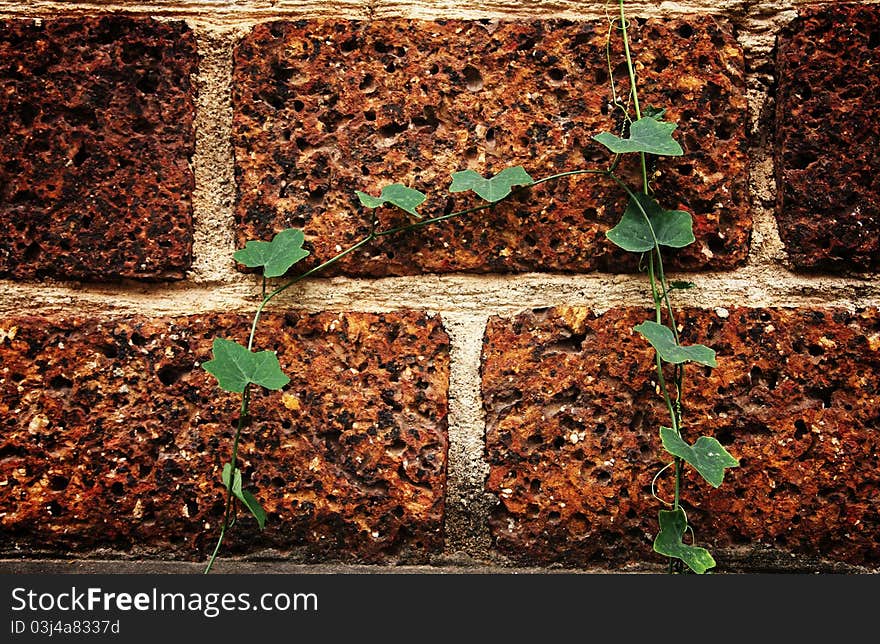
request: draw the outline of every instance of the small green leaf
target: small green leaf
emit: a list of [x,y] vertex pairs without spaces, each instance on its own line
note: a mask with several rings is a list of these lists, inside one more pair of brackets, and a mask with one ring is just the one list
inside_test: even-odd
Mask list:
[[420,216],[415,209],[426,200],[426,195],[417,190],[409,188],[401,184],[392,184],[383,188],[379,197],[374,197],[360,191],[355,191],[361,204],[368,208],[376,208],[388,203],[396,206],[416,217]]
[[661,427],[660,434],[663,447],[672,455],[683,459],[689,464],[711,485],[717,488],[722,484],[726,468],[739,466],[739,461],[728,453],[724,447],[713,437],[701,436],[692,447],[685,441],[672,429],[665,427]]
[[514,186],[525,186],[533,184],[533,180],[521,166],[506,168],[490,179],[486,179],[473,170],[466,170],[453,173],[449,192],[453,193],[471,190],[485,200],[494,203],[508,196]]
[[[267,516],[265,511],[255,497],[248,491],[242,489],[242,478],[240,470],[236,467],[232,487],[232,493],[237,498],[245,505],[257,521],[259,528],[264,529]],[[221,475],[224,486],[228,489],[231,469],[231,464],[225,463]]]
[[678,210],[670,211],[664,210],[652,197],[640,192],[629,203],[619,223],[613,228],[606,232],[606,237],[616,245],[630,252],[645,252],[653,249],[655,236],[658,245],[676,248],[687,246],[695,240],[692,229],[692,219],[689,213]]
[[696,286],[694,282],[686,281],[674,280],[669,282],[668,290],[686,290],[694,288]]
[[659,517],[660,530],[653,544],[654,551],[662,555],[680,559],[692,569],[696,574],[703,574],[709,569],[715,567],[716,563],[710,553],[705,548],[684,544],[682,538],[687,527],[686,516],[683,510],[659,510]]
[[277,356],[271,351],[253,352],[235,342],[221,338],[215,338],[213,342],[213,359],[203,364],[203,368],[217,378],[219,386],[227,392],[242,393],[250,382],[272,390],[279,390],[291,380],[282,372]]
[[240,249],[234,253],[234,259],[248,267],[264,267],[264,276],[268,278],[282,276],[296,263],[309,255],[308,251],[302,248],[304,240],[303,230],[290,228],[283,230],[276,234],[271,242],[257,241],[248,241],[244,249]]
[[594,136],[593,139],[600,143],[616,154],[640,152],[664,156],[683,156],[683,150],[671,135],[672,131],[676,129],[677,124],[660,121],[654,116],[646,116],[630,124],[629,138],[624,139],[610,133],[604,132]]
[[648,106],[642,110],[643,116],[649,117],[659,121],[662,121],[666,113],[666,108],[659,108],[652,106]]
[[687,362],[693,362],[711,367],[716,367],[715,351],[701,344],[684,346],[676,344],[672,330],[661,324],[649,320],[634,327],[634,330],[646,338],[665,362],[676,364]]

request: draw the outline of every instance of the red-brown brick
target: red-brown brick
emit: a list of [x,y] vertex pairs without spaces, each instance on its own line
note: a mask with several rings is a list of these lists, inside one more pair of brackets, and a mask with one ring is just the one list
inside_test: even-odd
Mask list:
[[194,34],[181,22],[159,22],[151,19],[106,15],[45,20],[0,20],[0,222],[4,230],[0,243],[0,276],[31,279],[46,275],[87,280],[182,278],[191,263],[193,174],[188,164],[194,152],[194,88],[192,76],[198,67]]
[[775,164],[777,188],[777,217],[781,236],[793,265],[801,270],[856,271],[877,271],[880,267],[880,159],[876,152],[880,144],[880,63],[877,55],[880,9],[877,5],[832,3],[820,7],[800,9],[800,16],[779,37],[777,60],[779,83],[777,105]]
[[[90,319],[26,317],[3,319],[0,346],[0,455],[0,540],[4,552],[63,553],[108,549],[149,556],[204,558],[216,537],[223,506],[220,468],[229,458],[240,398],[217,389],[215,380],[198,366],[208,360],[214,335],[245,341],[249,321],[232,313],[171,318]],[[390,561],[419,559],[441,548],[447,448],[448,339],[438,318],[415,312],[379,314],[305,314],[290,312],[265,316],[257,336],[258,347],[277,350],[282,367],[293,381],[280,392],[255,391],[240,453],[245,486],[253,490],[269,514],[266,530],[260,533],[252,517],[241,517],[228,542],[227,554],[265,549],[351,560]]]
[[[605,52],[608,22],[518,21],[370,21],[317,20],[260,24],[235,49],[233,140],[236,160],[238,245],[250,239],[267,239],[284,227],[304,227],[316,263],[367,234],[370,214],[359,207],[354,190],[378,195],[381,187],[398,181],[433,194],[419,212],[430,217],[478,203],[465,196],[444,197],[454,171],[470,168],[486,175],[520,163],[536,178],[567,170],[608,166],[611,157],[590,137],[617,126],[607,104],[611,98]],[[632,21],[643,105],[669,107],[668,118],[682,124],[676,134],[688,156],[660,161],[653,181],[663,205],[694,212],[697,243],[681,252],[673,265],[690,269],[734,267],[746,258],[751,228],[745,131],[746,110],[742,53],[727,22],[704,16],[682,21]],[[618,220],[626,201],[615,184],[584,176],[551,184],[495,209],[371,245],[340,264],[342,273],[374,276],[437,272],[581,271],[634,269],[633,258],[614,249],[603,234]],[[626,93],[626,65],[614,62],[617,92]],[[384,226],[404,222],[396,211],[381,211]],[[620,171],[638,185],[636,168],[627,162]],[[623,61],[619,41],[612,56]]]
[[[880,564],[880,315],[876,309],[851,313],[837,309],[735,309],[723,317],[712,311],[688,310],[685,342],[704,342],[718,351],[718,368],[711,370],[690,366],[686,378],[686,436],[691,443],[700,435],[715,435],[741,463],[717,490],[688,474],[683,493],[684,504],[700,544],[715,549],[746,545],[851,564]],[[645,341],[630,329],[650,314],[637,309],[613,309],[599,316],[581,308],[558,308],[491,320],[486,333],[483,362],[483,391],[487,416],[488,489],[500,498],[491,525],[495,543],[503,553],[519,560],[587,564],[663,561],[651,549],[660,503],[651,496],[651,479],[669,458],[659,445],[658,429],[669,422],[656,390],[652,353]],[[668,471],[658,484],[661,496],[671,499]]]

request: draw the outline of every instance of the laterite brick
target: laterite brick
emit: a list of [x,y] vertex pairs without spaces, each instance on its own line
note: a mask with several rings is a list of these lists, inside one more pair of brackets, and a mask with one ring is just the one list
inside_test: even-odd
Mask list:
[[[210,554],[223,512],[225,491],[220,480],[222,465],[229,460],[241,397],[221,391],[200,365],[210,359],[213,336],[246,342],[250,321],[236,314],[210,314],[186,317],[106,319],[75,317],[20,317],[4,319],[0,336],[0,454],[0,542],[5,553],[88,553],[101,548],[138,555],[200,559]],[[308,314],[291,311],[264,316],[256,340],[257,348],[275,350],[292,383],[277,393],[255,387],[239,453],[245,486],[261,501],[269,516],[264,532],[245,511],[230,534],[226,555],[264,550],[353,561],[419,560],[442,547],[447,445],[448,340],[439,319],[418,312]]]
[[[687,310],[683,342],[702,342],[717,350],[718,367],[711,369],[690,365],[685,373],[685,436],[692,444],[699,435],[715,436],[741,463],[728,471],[721,488],[713,489],[689,469],[681,499],[699,543],[709,548],[766,547],[788,555],[825,558],[834,562],[877,566],[880,561],[880,321],[878,310],[734,308],[727,311]],[[658,431],[670,423],[657,388],[652,349],[631,327],[652,316],[641,309],[612,309],[600,316],[584,308],[556,308],[489,320],[483,352],[483,393],[487,420],[488,488],[500,501],[490,524],[497,549],[518,560],[583,564],[663,562],[651,549],[661,502],[652,497],[652,479],[670,459],[660,445]],[[657,494],[664,500],[673,498],[669,470],[658,479]]]
[[32,279],[44,276],[99,281],[127,278],[150,280],[182,278],[191,263],[193,174],[189,164],[194,151],[194,74],[198,66],[194,34],[181,22],[159,22],[151,19],[106,15],[69,17],[47,20],[0,20],[0,221],[5,232],[0,240],[0,277]]
[[[305,20],[257,25],[235,49],[233,76],[237,243],[268,238],[285,227],[304,228],[313,263],[324,260],[368,234],[371,212],[359,207],[355,189],[377,196],[384,185],[400,182],[432,195],[419,211],[426,218],[481,204],[471,195],[447,196],[451,173],[468,168],[487,176],[519,163],[536,178],[574,169],[607,167],[611,157],[591,136],[605,130],[620,131],[621,111],[612,109],[605,46],[609,25],[604,21],[515,21]],[[650,160],[653,185],[665,207],[686,209],[694,214],[697,243],[679,252],[671,264],[684,269],[727,269],[745,261],[750,235],[743,53],[726,21],[707,16],[681,20],[633,20],[632,33],[644,106],[666,107],[687,156]],[[459,271],[479,272],[633,270],[635,260],[614,248],[603,234],[618,221],[626,202],[620,189],[609,180],[581,175],[518,194],[511,203],[371,244],[336,266],[336,271],[361,277]],[[612,52],[614,82],[619,96],[627,95],[627,74],[619,41]],[[384,226],[405,224],[406,214],[386,208],[378,214]],[[634,158],[619,169],[635,186],[640,185]]]
[[880,270],[880,159],[875,152],[880,145],[880,66],[877,55],[880,9],[877,5],[833,3],[800,10],[800,16],[779,36],[777,62],[779,82],[776,119],[775,169],[777,188],[777,218],[781,236],[792,264],[799,270],[843,272]]

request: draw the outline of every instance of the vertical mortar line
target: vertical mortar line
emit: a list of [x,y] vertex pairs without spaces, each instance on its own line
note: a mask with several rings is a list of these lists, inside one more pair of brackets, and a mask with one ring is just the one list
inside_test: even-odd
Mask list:
[[231,28],[220,29],[204,25],[195,25],[194,30],[196,34],[200,59],[196,82],[197,92],[195,124],[196,148],[193,160],[195,183],[193,198],[194,230],[193,264],[187,278],[196,283],[226,282],[240,279],[230,259],[235,249],[233,205],[235,198],[233,151],[231,140],[232,116],[232,56],[235,33]]
[[487,318],[486,314],[444,312],[442,316],[450,341],[449,420],[448,427],[449,445],[445,523],[446,538],[444,556],[456,559],[488,559],[491,554],[491,539],[488,526],[489,514],[495,499],[483,489],[489,471],[485,456],[485,427],[481,391],[480,367],[483,339]]
[[752,238],[747,262],[747,266],[776,271],[788,263],[788,256],[781,238],[776,215],[776,199],[777,191],[774,164],[775,100],[771,95],[771,89],[776,82],[774,61],[776,34],[784,22],[794,16],[789,12],[769,12],[761,7],[751,6],[737,21],[737,38],[743,49],[745,65],[745,77],[748,106],[747,132],[749,151],[749,189],[752,217]]

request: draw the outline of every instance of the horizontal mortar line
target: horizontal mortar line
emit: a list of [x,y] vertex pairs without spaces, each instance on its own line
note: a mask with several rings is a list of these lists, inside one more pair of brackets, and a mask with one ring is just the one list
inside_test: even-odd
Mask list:
[[[0,1],[0,17],[54,17],[60,14],[82,14],[122,12],[172,18],[191,18],[200,22],[222,25],[236,24],[244,26],[269,19],[294,17],[298,18],[329,17],[368,19],[369,10],[366,2],[332,3],[317,0],[268,2],[238,2],[232,5],[226,2],[204,0],[154,3],[132,2],[32,2],[25,8],[21,2]],[[507,19],[554,18],[594,20],[617,14],[613,5],[606,11],[604,2],[583,3],[575,0],[551,2],[522,3],[511,0],[507,2],[484,1],[479,8],[468,7],[466,3],[378,2],[373,13],[375,18],[434,19]],[[689,1],[627,2],[627,15],[634,17],[685,17],[695,14],[711,14],[745,18],[772,18],[806,5],[834,4],[839,0],[796,0],[752,3],[747,0]],[[880,0],[863,0],[862,4],[877,4]]]
[[[650,297],[646,276],[635,274],[558,274],[530,273],[505,275],[448,274],[384,278],[316,278],[290,288],[271,303],[270,308],[378,312],[408,309],[448,312],[509,315],[523,310],[559,305],[580,305],[603,311],[613,307],[649,305]],[[224,311],[252,312],[258,304],[259,280],[244,277],[236,282],[212,286],[187,283],[171,284],[76,285],[0,282],[0,314],[7,316],[26,314],[109,314],[182,315]],[[728,272],[668,275],[669,279],[692,281],[697,287],[674,293],[675,306],[716,307],[744,306],[753,307],[835,307],[880,306],[880,276],[864,279],[848,277],[793,275],[776,266],[759,265]]]

